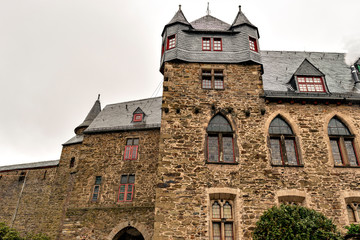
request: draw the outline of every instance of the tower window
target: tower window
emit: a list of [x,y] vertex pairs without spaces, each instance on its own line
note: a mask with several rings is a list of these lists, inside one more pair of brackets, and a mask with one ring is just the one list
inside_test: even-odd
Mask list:
[[213,47],[214,51],[222,51],[222,39],[220,38],[214,38],[213,41]]
[[280,117],[276,117],[271,123],[269,129],[270,139],[271,157],[273,165],[278,165],[295,166],[300,165],[295,138],[295,136],[292,131],[289,125]]
[[18,180],[20,182],[24,182],[26,174],[25,172],[21,172]]
[[210,51],[211,49],[211,38],[202,38],[202,50],[205,51]]
[[207,161],[210,163],[235,163],[234,145],[233,136],[233,131],[228,121],[221,115],[217,115],[212,118],[208,126],[207,130],[208,134],[207,145]]
[[303,76],[299,77],[301,76],[297,77],[297,80],[300,92],[325,92],[325,89],[322,77],[317,77]]
[[100,176],[96,176],[95,178],[94,189],[93,187],[93,192],[92,196],[91,201],[94,202],[98,201],[99,197],[100,190],[101,180],[102,182],[102,177]]
[[255,38],[249,37],[249,44],[250,50],[257,52],[258,52],[257,41]]
[[118,202],[132,201],[133,197],[134,190],[135,176],[134,174],[129,174],[131,175],[121,175],[121,181],[119,191]]
[[137,158],[138,152],[139,138],[128,138],[126,144],[124,154],[124,160],[136,160]]
[[75,159],[73,156],[70,161],[69,167],[72,168],[75,166]]
[[221,69],[203,69],[202,72],[202,88],[205,89],[215,89],[219,90],[220,89],[224,89],[224,77],[223,70]]
[[328,134],[330,139],[330,143],[332,151],[335,166],[359,166],[359,163],[356,150],[354,144],[354,137],[349,130],[340,120],[336,118],[332,118],[329,123],[328,128]]
[[176,44],[176,39],[175,35],[170,35],[172,36],[168,36],[167,41],[167,50],[174,48]]
[[233,206],[232,201],[228,200],[214,200],[216,201],[212,201],[211,212],[211,226],[212,230],[211,235],[212,235],[211,239],[214,240],[230,240],[234,239],[234,227]]

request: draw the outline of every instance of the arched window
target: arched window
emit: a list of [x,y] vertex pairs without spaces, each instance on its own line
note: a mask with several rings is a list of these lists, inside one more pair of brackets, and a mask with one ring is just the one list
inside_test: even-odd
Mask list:
[[212,240],[223,240],[234,239],[234,226],[233,228],[234,222],[232,206],[232,201],[228,200],[226,200],[220,199],[222,200],[217,200],[213,201],[212,207],[211,222],[212,222],[211,227],[212,228],[211,237]]
[[232,128],[230,124],[223,116],[219,114],[212,118],[207,128],[208,137],[207,142],[207,161],[211,163],[235,163],[234,145],[233,136],[233,132]]
[[335,117],[330,120],[328,127],[328,133],[330,140],[331,147],[334,160],[334,164],[337,166],[359,166],[359,163],[354,143],[354,135],[351,134],[349,130],[338,118]]
[[286,165],[295,166],[300,165],[295,136],[291,128],[282,118],[278,116],[274,119],[272,121],[269,128],[270,141],[271,153],[272,165]]

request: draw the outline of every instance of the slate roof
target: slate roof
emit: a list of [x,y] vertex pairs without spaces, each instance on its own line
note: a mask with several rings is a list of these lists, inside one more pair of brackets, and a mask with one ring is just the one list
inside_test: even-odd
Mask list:
[[88,127],[91,123],[101,111],[101,106],[100,101],[101,100],[97,99],[83,122],[79,126],[75,128],[75,132],[76,132],[78,128],[84,127]]
[[[302,97],[312,97],[343,98],[343,96],[360,98],[360,95],[354,87],[354,81],[352,78],[350,68],[344,61],[345,53],[306,52],[278,51],[261,51],[262,62],[264,67],[263,82],[264,90],[266,96],[275,95],[290,95]],[[329,91],[329,94],[313,93],[299,93],[292,90],[289,83],[294,74],[305,60],[306,59],[323,74],[325,75],[325,82]]]
[[63,144],[63,146],[70,145],[78,143],[82,143],[84,136],[83,134],[79,134],[81,135],[76,135]]
[[[85,133],[107,132],[112,131],[133,130],[152,129],[156,128],[160,128],[161,118],[161,113],[162,97],[157,97],[155,98],[151,98],[139,100],[107,105],[99,114],[90,125],[84,132]],[[141,108],[144,113],[143,122],[132,122],[133,114],[138,107]]]
[[52,160],[50,161],[35,162],[33,163],[20,164],[4,166],[0,167],[0,172],[15,170],[33,169],[37,168],[41,168],[54,167],[58,166],[59,162],[59,160]]
[[187,20],[181,9],[181,5],[179,5],[179,9],[175,14],[174,16],[169,23],[165,25],[162,33],[162,36],[166,28],[167,27],[176,23],[180,23],[185,25],[189,25],[191,28],[191,25]]
[[257,28],[256,26],[251,23],[241,10],[241,6],[239,6],[239,11],[234,21],[231,26],[231,28],[245,24],[251,26],[255,28]]
[[230,25],[229,24],[218,19],[210,15],[206,15],[206,16],[200,18],[190,23],[195,30],[212,31],[228,31],[230,27]]

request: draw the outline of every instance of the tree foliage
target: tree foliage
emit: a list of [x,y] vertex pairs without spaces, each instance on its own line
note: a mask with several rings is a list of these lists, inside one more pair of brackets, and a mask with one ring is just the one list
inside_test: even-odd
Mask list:
[[310,209],[304,207],[291,205],[282,205],[279,207],[275,206],[265,212],[257,223],[253,234],[254,240],[275,240],[273,239],[282,240],[341,240],[342,238],[332,221],[322,214]]
[[18,232],[14,229],[9,227],[4,223],[0,222],[0,240],[49,240],[51,239],[47,236],[43,234],[29,234],[24,238],[20,236],[19,232]]

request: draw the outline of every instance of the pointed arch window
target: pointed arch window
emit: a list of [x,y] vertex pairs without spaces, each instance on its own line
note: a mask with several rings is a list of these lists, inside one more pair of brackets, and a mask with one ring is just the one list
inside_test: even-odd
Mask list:
[[330,139],[330,143],[335,166],[359,166],[358,154],[355,147],[354,140],[355,136],[351,134],[348,128],[337,118],[335,117],[330,120],[328,127],[328,134]]
[[274,165],[299,166],[300,162],[298,152],[295,135],[290,127],[282,118],[278,116],[274,119],[272,121],[269,128],[270,141],[271,157],[273,166]]
[[234,226],[233,210],[232,205],[233,205],[232,201],[228,200],[220,199],[222,200],[213,200],[212,202],[211,213],[211,229],[212,227],[211,238],[213,240],[233,240],[234,238]]
[[233,132],[232,128],[230,124],[227,119],[219,114],[212,118],[208,126],[207,131],[208,134],[207,139],[207,161],[210,163],[234,163],[235,161],[234,147]]

